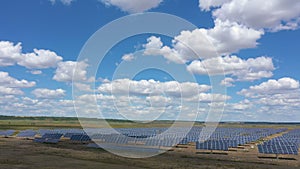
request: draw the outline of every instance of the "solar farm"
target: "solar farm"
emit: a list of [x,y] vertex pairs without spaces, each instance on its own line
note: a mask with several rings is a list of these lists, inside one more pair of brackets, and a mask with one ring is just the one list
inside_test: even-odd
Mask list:
[[[151,157],[150,160],[154,163],[158,162],[157,158],[161,158],[166,156],[166,163],[169,160],[171,166],[176,165],[170,159],[175,159],[179,161],[192,160],[195,164],[212,163],[215,165],[213,160],[221,161],[223,163],[238,163],[244,168],[249,165],[248,163],[259,165],[255,168],[262,168],[261,164],[267,165],[266,168],[276,165],[280,167],[287,165],[291,168],[295,167],[298,168],[300,163],[299,153],[300,139],[300,130],[297,126],[292,128],[283,126],[273,127],[268,126],[250,127],[234,126],[229,125],[225,126],[220,126],[214,129],[212,133],[208,132],[207,127],[201,126],[195,126],[191,128],[183,127],[177,127],[170,130],[168,127],[128,128],[117,128],[113,129],[101,128],[89,128],[85,129],[75,128],[61,128],[6,129],[0,130],[0,145],[6,143],[9,145],[15,142],[15,147],[24,144],[34,149],[37,147],[43,149],[42,156],[48,151],[55,151],[55,156],[57,156],[57,151],[62,151],[58,154],[63,157],[71,151],[76,151],[80,157],[84,154],[94,153],[94,156],[102,155],[110,158],[122,160],[122,158],[102,150],[115,151],[126,153],[130,152],[148,154],[161,154],[157,157]],[[131,160],[125,158],[125,163]],[[5,152],[2,147],[1,152]],[[83,159],[92,158],[90,156]],[[197,168],[194,164],[192,168]],[[184,168],[190,168],[185,166]]]
[[[84,130],[80,129],[51,129],[29,130],[23,130],[18,132],[15,136],[17,138],[22,138],[31,139],[37,143],[45,143],[60,144],[58,143],[66,140],[80,143],[86,143],[88,147],[95,145],[95,148],[98,148],[97,143],[113,144],[125,146],[148,147],[152,148],[173,147],[180,145],[194,145],[195,150],[211,150],[228,151],[231,149],[237,148],[251,144],[256,144],[260,154],[266,154],[283,155],[287,154],[292,155],[298,155],[300,143],[300,129],[289,130],[284,128],[277,129],[263,128],[218,128],[209,136],[201,133],[202,127],[192,127],[188,134],[184,133],[189,129],[183,128],[177,128],[170,132],[162,135],[161,133],[167,130],[167,128],[126,128],[116,129],[120,134],[112,134],[110,129],[92,129],[92,128]],[[4,131],[0,131],[0,136],[5,137],[11,137],[15,134],[16,130],[6,130]],[[265,140],[264,138],[280,133],[284,133],[281,135],[273,138],[269,140]]]

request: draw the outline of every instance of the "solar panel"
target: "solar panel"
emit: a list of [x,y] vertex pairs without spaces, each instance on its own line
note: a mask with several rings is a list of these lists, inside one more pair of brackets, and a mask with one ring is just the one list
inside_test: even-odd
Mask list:
[[86,142],[91,141],[91,139],[88,135],[84,134],[73,134],[70,138],[71,141],[75,141]]
[[37,132],[33,130],[23,130],[25,131],[20,131],[20,133],[16,136],[18,137],[31,138],[35,136]]
[[35,137],[34,142],[43,143],[58,143],[63,134],[55,133],[46,133],[40,138],[36,138]]
[[263,143],[264,144],[258,145],[259,152],[265,154],[287,154],[298,155],[298,153],[300,142],[300,131],[299,129],[295,129],[286,133],[281,136],[277,137]]
[[206,141],[201,143],[202,142],[197,142],[196,145],[196,149],[209,150],[219,150],[228,151],[228,149],[229,147],[228,142],[216,140],[210,140]]
[[6,130],[4,131],[0,131],[0,136],[5,137],[12,136],[15,132],[15,130]]
[[280,146],[273,144],[274,145],[263,144],[262,145],[258,145],[258,147],[259,153],[268,154],[287,154],[298,155],[298,147],[294,145],[280,145]]

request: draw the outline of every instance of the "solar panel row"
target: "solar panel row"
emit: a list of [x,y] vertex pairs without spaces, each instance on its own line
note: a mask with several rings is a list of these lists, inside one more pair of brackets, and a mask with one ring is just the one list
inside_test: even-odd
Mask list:
[[15,132],[15,130],[6,130],[4,131],[0,131],[0,136],[5,137],[12,136]]
[[201,142],[197,142],[196,145],[196,149],[209,150],[219,150],[228,151],[229,147],[229,143],[224,141],[214,140],[208,140],[210,141],[206,141],[202,143]]
[[277,137],[263,143],[264,144],[258,145],[259,152],[265,154],[287,154],[298,155],[298,152],[300,144],[300,131],[299,129],[295,129],[286,133],[281,136]]
[[70,138],[71,142],[72,141],[87,142],[92,140],[91,139],[88,135],[84,134],[73,134]]
[[[270,135],[281,132],[287,129],[252,128],[218,128],[212,133],[203,133],[203,128],[201,127],[186,128],[182,127],[178,127],[170,130],[167,128],[126,128],[113,130],[113,129],[59,129],[50,130],[46,129],[42,129],[37,131],[38,134],[42,135],[42,138],[36,138],[34,142],[40,142],[57,143],[62,135],[66,138],[71,138],[69,140],[85,142],[91,141],[91,138],[96,140],[104,143],[123,144],[135,144],[149,146],[160,146],[171,147],[180,144],[185,145],[191,143],[196,143],[196,149],[227,150],[231,147],[235,147],[249,143]],[[18,133],[20,137],[24,136],[28,137],[36,132],[28,130]],[[295,132],[285,136],[295,138],[298,132]],[[53,137],[57,135],[57,139]]]
[[298,147],[294,145],[277,145],[273,144],[271,145],[265,144],[261,144],[263,145],[258,145],[258,149],[260,153],[269,154],[287,154],[298,155]]
[[20,131],[18,135],[17,133],[17,137],[30,138],[34,137],[37,133],[36,131],[32,130],[23,130],[25,131]]
[[43,143],[58,143],[60,139],[62,136],[62,134],[56,133],[46,133],[40,138],[36,138],[35,137],[34,142]]

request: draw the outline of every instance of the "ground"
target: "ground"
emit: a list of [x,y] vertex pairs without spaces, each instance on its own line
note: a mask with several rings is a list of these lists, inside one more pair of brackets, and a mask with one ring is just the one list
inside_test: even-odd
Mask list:
[[295,160],[260,159],[256,156],[250,153],[238,152],[232,152],[232,154],[225,155],[217,154],[197,154],[190,148],[176,148],[175,151],[171,151],[155,157],[144,159],[131,159],[119,157],[100,149],[87,148],[86,145],[80,144],[72,144],[68,142],[61,142],[58,144],[45,144],[35,143],[31,140],[25,140],[14,138],[0,138],[0,169],[12,169],[16,168],[25,169],[35,169],[39,168],[46,169],[63,168],[68,169],[81,168],[79,169],[86,168],[117,169],[122,168],[126,169],[151,168],[168,169],[193,168],[222,168],[226,169],[233,168],[243,168],[248,169],[254,168],[273,169],[300,168],[299,159]]
[[[137,169],[141,168],[166,169],[192,169],[199,168],[212,169],[216,168],[231,169],[237,168],[246,169],[288,169],[300,168],[300,155],[296,156],[279,156],[283,159],[268,158],[273,156],[268,156],[259,154],[257,148],[254,143],[238,149],[233,149],[225,153],[216,152],[212,153],[203,151],[196,151],[194,145],[184,146],[180,146],[161,155],[150,158],[142,159],[132,159],[120,157],[107,152],[101,149],[88,148],[85,144],[76,144],[66,140],[62,141],[57,144],[47,144],[35,143],[31,140],[27,140],[13,137],[7,138],[0,138],[0,169],[48,169],[54,169],[58,168],[71,169],[92,169],[97,168],[106,169]],[[76,119],[53,119],[49,118],[45,119],[25,119],[20,118],[16,119],[4,119],[0,120],[0,130],[10,129],[21,130],[31,128],[31,129],[48,128],[76,127],[80,128]],[[295,128],[299,128],[299,124],[295,125],[290,124],[286,125],[268,124],[237,124],[221,124],[222,127],[267,127],[274,128],[285,127],[290,129]],[[140,127],[136,124],[132,124],[128,122],[109,121],[112,125],[119,127]],[[170,123],[169,122],[153,123],[146,127],[163,126],[167,127]],[[272,135],[269,139],[273,137]]]

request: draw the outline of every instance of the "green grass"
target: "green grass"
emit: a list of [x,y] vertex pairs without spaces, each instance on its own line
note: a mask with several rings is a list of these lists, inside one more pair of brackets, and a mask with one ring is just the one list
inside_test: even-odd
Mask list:
[[[77,118],[71,117],[24,117],[4,116],[0,116],[0,130],[11,129],[19,130],[30,129],[53,128],[82,128]],[[175,121],[156,121],[149,123],[142,123],[134,122],[126,120],[116,120],[110,119],[106,120],[96,119],[89,119],[85,118],[81,120],[84,120],[88,125],[85,127],[92,127],[90,128],[97,127],[95,128],[103,127],[107,127],[104,122],[107,122],[111,127],[116,128],[142,128],[163,127],[170,127]],[[287,128],[291,129],[296,128],[300,128],[300,124],[298,123],[293,124],[287,123],[288,124],[280,123],[279,124],[273,123],[241,123],[235,122],[237,123],[220,123],[219,126],[222,127],[236,127],[241,128],[239,127],[252,128]],[[201,122],[195,122],[194,126],[202,126],[205,124]],[[179,122],[184,126],[188,126],[189,122]]]

